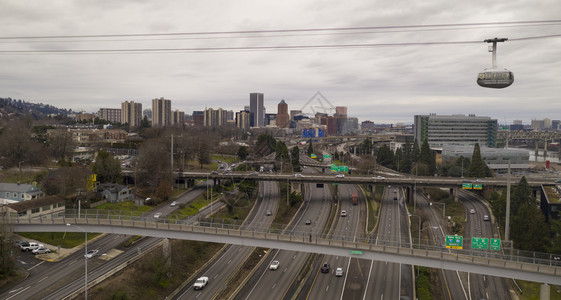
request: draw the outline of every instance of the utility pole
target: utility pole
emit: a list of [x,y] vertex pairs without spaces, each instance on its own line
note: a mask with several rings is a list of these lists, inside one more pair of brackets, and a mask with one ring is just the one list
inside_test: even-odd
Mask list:
[[510,182],[511,164],[509,159],[508,165],[507,184],[507,189],[506,210],[505,229],[505,240],[509,242],[509,236],[510,210]]

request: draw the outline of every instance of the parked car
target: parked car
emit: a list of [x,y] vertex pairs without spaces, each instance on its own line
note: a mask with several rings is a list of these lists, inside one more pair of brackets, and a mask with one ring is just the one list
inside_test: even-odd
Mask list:
[[346,210],[341,210],[341,217],[346,217],[347,215],[347,214]]
[[20,247],[21,251],[32,251],[38,248],[39,248],[39,244],[34,242],[23,242],[25,243],[21,243]]
[[328,263],[323,263],[323,265],[322,265],[320,270],[322,274],[323,273],[329,273],[330,271],[330,267]]
[[272,262],[269,268],[271,270],[277,270],[280,264],[281,263],[277,260],[276,260],[272,261]]
[[343,269],[341,267],[337,267],[335,273],[337,277],[339,277],[343,276]]
[[92,249],[94,250],[90,250],[84,255],[86,259],[90,259],[97,255],[99,251],[98,249]]
[[194,290],[200,290],[204,288],[208,283],[208,277],[199,277],[195,282],[193,288],[194,286]]
[[43,254],[50,253],[51,251],[51,250],[45,247],[43,246],[45,245],[41,245],[36,249],[32,250],[32,252],[34,255],[39,254]]

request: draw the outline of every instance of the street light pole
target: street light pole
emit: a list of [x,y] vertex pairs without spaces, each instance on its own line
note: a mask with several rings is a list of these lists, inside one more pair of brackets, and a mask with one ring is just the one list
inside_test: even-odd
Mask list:
[[[84,286],[85,292],[85,299],[87,300],[88,297],[87,290],[88,283],[87,278],[87,272],[88,274],[87,267],[87,259],[88,261],[86,254],[87,256],[87,231],[77,225],[73,225],[74,226],[78,228],[84,232],[85,234],[85,251],[84,255],[85,263],[85,273],[84,277],[85,282]],[[67,223],[66,226],[73,226],[69,223]]]

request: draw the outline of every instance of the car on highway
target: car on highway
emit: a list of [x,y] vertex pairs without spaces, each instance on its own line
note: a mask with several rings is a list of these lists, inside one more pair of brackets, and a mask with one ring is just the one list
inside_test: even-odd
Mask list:
[[259,174],[259,173],[255,171],[253,172],[252,172],[248,175],[251,176],[258,176]]
[[346,217],[347,215],[347,214],[346,210],[341,210],[341,217]]
[[305,176],[299,173],[297,173],[293,175],[296,177],[303,177]]
[[485,181],[481,179],[477,179],[474,181],[481,183],[483,183]]
[[223,174],[226,175],[232,175],[232,172],[231,171],[227,171]]
[[490,219],[491,218],[487,215],[484,215],[483,218],[484,221],[489,221]]
[[269,208],[267,211],[266,209],[266,214],[267,216],[271,216],[272,214],[272,212]]
[[322,274],[323,273],[329,273],[330,271],[330,265],[327,263],[323,263],[323,265],[322,265],[320,270]]
[[172,206],[176,206],[177,204],[176,200],[175,202],[174,200],[173,203],[172,201],[170,205]]
[[270,265],[269,269],[272,270],[277,270],[280,264],[281,263],[277,260],[274,260]]
[[311,219],[307,219],[305,222],[306,225],[311,225],[312,222]]
[[382,176],[375,176],[377,177],[371,177],[374,179],[383,180],[386,178]]
[[554,183],[561,183],[561,179],[554,181]]
[[475,214],[475,209],[470,209],[470,214]]
[[337,267],[339,268],[336,268],[335,274],[338,278],[339,277],[343,276],[343,269],[341,267]]
[[154,216],[154,218],[159,218],[163,215],[160,213],[155,213]]
[[199,277],[195,282],[193,286],[194,290],[200,290],[204,288],[208,283],[208,277]]
[[97,255],[99,251],[98,249],[92,249],[94,250],[90,250],[84,255],[86,259],[90,259]]
[[45,246],[41,244],[40,243],[39,248],[32,250],[32,252],[34,255],[39,254],[43,254],[50,253],[51,251],[51,250],[45,247],[43,247]]
[[212,170],[211,175],[218,175],[218,172],[217,171],[213,171]]
[[345,175],[343,174],[338,174],[334,177],[339,178],[345,178]]

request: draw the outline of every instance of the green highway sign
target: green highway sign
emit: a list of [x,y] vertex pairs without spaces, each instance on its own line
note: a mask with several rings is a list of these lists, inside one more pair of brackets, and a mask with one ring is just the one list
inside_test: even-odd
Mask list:
[[477,189],[481,190],[482,188],[482,184],[473,184],[473,189]]
[[325,154],[324,153],[323,158],[331,158],[331,155],[327,154]]
[[499,251],[500,249],[500,239],[492,238],[491,239],[491,244],[490,249],[493,250]]
[[317,158],[317,155],[312,153],[310,156],[312,158]]
[[470,183],[463,183],[462,185],[462,189],[472,189],[472,184]]
[[331,167],[331,171],[338,172],[348,172],[348,166],[338,166],[334,164],[332,164]]
[[463,249],[463,238],[462,236],[452,235],[446,235],[446,248],[459,249]]
[[472,237],[472,241],[471,246],[472,249],[488,249],[489,247],[489,239],[487,238],[476,237]]
[[350,250],[350,254],[363,254],[363,251],[354,250]]

